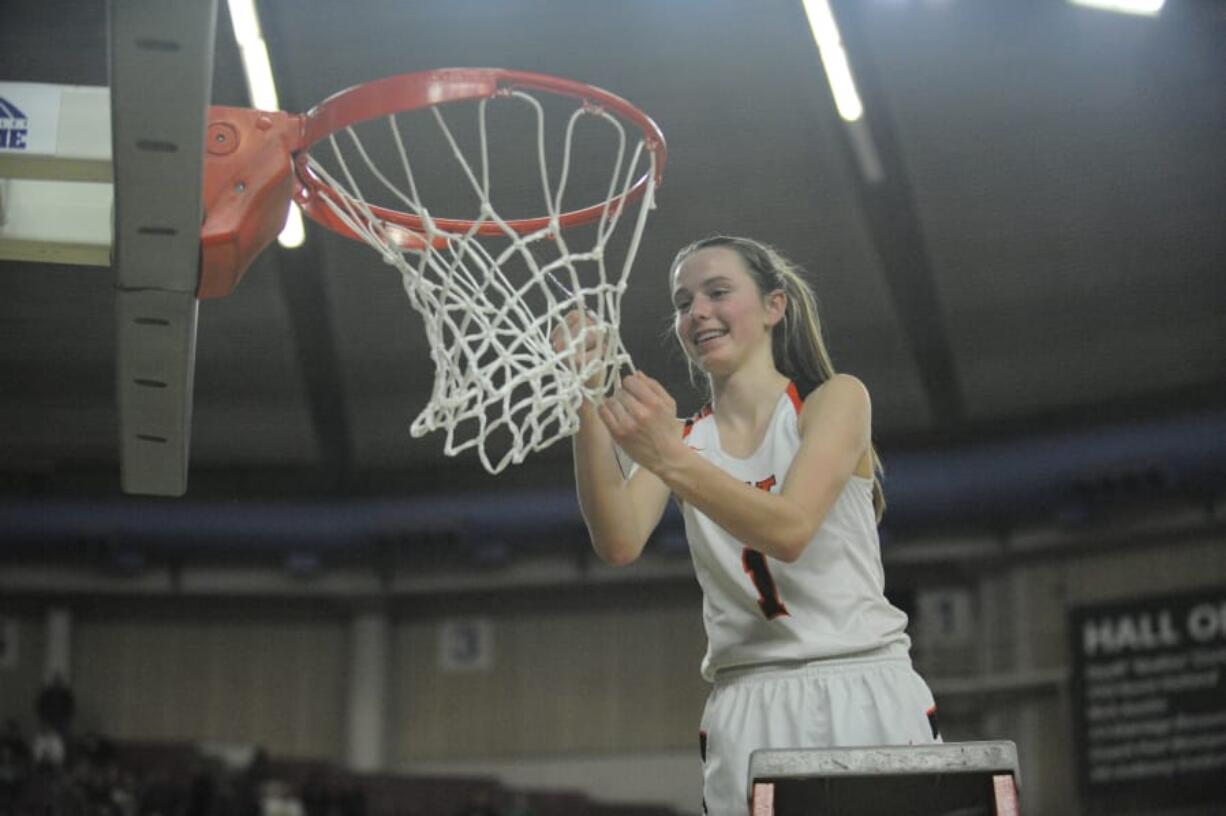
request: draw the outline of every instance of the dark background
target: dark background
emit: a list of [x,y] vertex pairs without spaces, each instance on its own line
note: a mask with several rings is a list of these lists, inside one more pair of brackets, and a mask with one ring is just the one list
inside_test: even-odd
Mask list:
[[[486,65],[554,73],[605,87],[633,101],[659,122],[669,141],[669,166],[625,298],[622,327],[637,365],[667,383],[685,413],[700,406],[668,329],[667,263],[679,246],[711,232],[741,233],[773,243],[811,272],[837,368],[861,376],[873,394],[875,435],[887,472],[887,536],[937,527],[1000,526],[1045,517],[1077,522],[1108,508],[1164,501],[1209,502],[1226,470],[1226,5],[1208,0],[1169,2],[1156,19],[1109,14],[1060,2],[986,3],[885,0],[834,3],[885,176],[876,186],[863,181],[837,115],[799,2],[678,1],[345,3],[308,0],[258,4],[283,107],[300,112],[343,87],[391,74],[449,66]],[[310,503],[343,532],[437,528],[432,519],[473,513],[501,530],[540,521],[575,523],[568,444],[561,443],[494,478],[472,456],[443,457],[441,436],[412,440],[407,426],[428,399],[432,377],[423,332],[395,277],[370,251],[310,226],[304,248],[267,250],[232,296],[200,306],[190,491],[178,504],[127,498],[119,491],[112,274],[108,269],[0,262],[0,488],[9,538],[77,535],[104,517],[113,528],[162,532],[206,524],[217,501],[246,516],[233,524],[272,531],[289,522],[275,511]],[[25,81],[107,85],[106,9],[103,2],[8,0],[0,7],[0,78]],[[218,25],[214,103],[248,103],[224,1]]]

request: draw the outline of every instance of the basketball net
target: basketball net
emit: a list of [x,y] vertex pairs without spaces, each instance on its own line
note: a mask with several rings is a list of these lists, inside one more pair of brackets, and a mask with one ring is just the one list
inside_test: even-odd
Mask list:
[[[377,167],[352,125],[327,137],[335,163],[331,171],[311,155],[307,165],[334,190],[322,199],[331,212],[399,271],[411,306],[422,316],[435,373],[431,400],[411,424],[413,437],[443,430],[449,456],[475,447],[484,467],[493,474],[579,430],[578,410],[584,399],[600,401],[613,385],[622,366],[633,367],[619,332],[621,300],[656,189],[656,157],[641,138],[629,148],[625,123],[604,108],[585,102],[569,116],[558,177],[552,182],[546,158],[545,114],[537,98],[521,90],[509,90],[478,103],[479,152],[475,165],[467,160],[438,105],[429,109],[463,177],[479,200],[479,215],[459,231],[448,219],[433,217],[419,195],[410,157],[395,115],[386,118],[399,167],[385,173]],[[541,226],[527,231],[498,213],[491,202],[486,106],[505,100],[527,104],[534,112],[541,198],[547,217]],[[572,248],[561,222],[576,124],[587,117],[613,128],[617,149],[591,245]],[[354,179],[361,168],[408,212],[421,218],[421,232],[387,221]],[[606,247],[623,220],[630,222],[626,248],[620,262],[606,262]],[[630,187],[645,173],[649,179],[634,213]],[[588,317],[576,331],[569,329],[564,316],[581,308]],[[594,333],[598,341],[598,356],[579,354]]]

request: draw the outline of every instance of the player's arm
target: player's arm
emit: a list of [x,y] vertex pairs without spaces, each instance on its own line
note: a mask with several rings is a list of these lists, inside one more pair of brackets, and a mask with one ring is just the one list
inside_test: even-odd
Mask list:
[[652,437],[652,415],[665,392],[654,380],[633,374],[641,380],[627,385],[626,390],[633,399],[621,399],[610,428],[614,437],[646,468],[653,470],[682,501],[690,502],[744,544],[787,563],[800,557],[863,457],[869,445],[870,405],[867,390],[856,378],[841,374],[829,380],[806,399],[799,421],[801,442],[780,493],[772,494],[740,482],[683,445],[670,443],[665,436]]
[[[581,512],[595,551],[602,560],[615,565],[624,565],[636,560],[663,514],[669,497],[668,488],[653,474],[640,468],[626,478],[617,459],[612,438],[600,420],[596,407],[585,399],[579,409],[580,427],[573,440],[576,485]],[[562,322],[552,331],[552,340],[556,351],[566,356],[572,365],[581,369],[600,355],[604,337],[602,329],[591,314],[581,309],[575,309],[566,314]]]
[[585,401],[580,409],[580,429],[573,441],[576,482],[580,508],[594,548],[601,559],[613,565],[628,564],[639,557],[651,533],[658,524],[666,508],[670,490],[655,474],[643,468],[636,468],[627,480],[623,475],[615,454],[613,438],[598,416],[596,407]]

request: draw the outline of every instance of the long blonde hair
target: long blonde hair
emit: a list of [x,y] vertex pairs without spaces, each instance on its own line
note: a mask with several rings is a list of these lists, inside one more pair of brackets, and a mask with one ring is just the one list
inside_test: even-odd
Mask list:
[[[699,250],[715,247],[724,247],[737,252],[763,298],[777,290],[784,291],[787,301],[784,317],[772,330],[772,354],[776,370],[795,382],[802,395],[806,395],[836,374],[823,337],[815,293],[800,268],[771,246],[744,237],[717,235],[699,240],[681,249],[675,257],[670,268],[670,280],[684,260]],[[874,480],[872,495],[876,518],[879,523],[885,511],[885,500],[882,486],[883,466],[874,446],[870,443]]]

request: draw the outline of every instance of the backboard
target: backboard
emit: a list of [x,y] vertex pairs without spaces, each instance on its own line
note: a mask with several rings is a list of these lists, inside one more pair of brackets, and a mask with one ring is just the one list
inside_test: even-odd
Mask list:
[[217,0],[113,0],[109,3],[110,87],[57,86],[20,83],[0,83],[0,225],[0,258],[113,267],[116,320],[116,391],[122,488],[127,493],[178,496],[187,490],[197,320],[204,133],[210,99],[217,14]]

